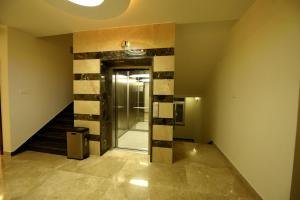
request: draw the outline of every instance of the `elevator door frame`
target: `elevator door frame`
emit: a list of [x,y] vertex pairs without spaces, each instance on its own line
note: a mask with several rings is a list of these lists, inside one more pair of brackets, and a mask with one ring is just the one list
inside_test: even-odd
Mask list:
[[[151,137],[152,133],[151,123],[152,117],[151,119],[152,109],[152,89],[153,85],[152,74],[152,66],[116,66],[110,68],[110,76],[115,75],[117,71],[124,71],[143,70],[147,70],[149,74],[149,101],[148,126],[148,151],[147,149],[148,154],[151,154]],[[116,87],[116,83],[114,78],[112,81],[112,110],[111,108],[112,114],[112,146],[113,148],[126,149],[140,151],[147,151],[138,149],[124,148],[118,147],[117,142],[118,144],[117,133],[117,126],[116,119],[117,121],[116,94],[115,95]]]

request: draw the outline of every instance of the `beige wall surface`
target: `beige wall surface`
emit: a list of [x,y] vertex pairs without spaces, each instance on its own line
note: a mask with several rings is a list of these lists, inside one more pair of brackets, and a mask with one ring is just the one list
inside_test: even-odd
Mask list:
[[300,61],[299,57],[300,47],[300,0],[258,0],[245,14],[233,29],[231,38],[224,55],[214,72],[208,92],[204,100],[205,111],[206,125],[206,132],[215,143],[263,198],[267,200],[288,200],[290,195],[297,119],[300,72]]
[[201,99],[197,100],[193,97],[186,97],[185,100],[185,124],[184,126],[176,125],[174,131],[174,138],[188,139],[192,139],[196,142],[202,142],[202,121],[201,117],[202,111]]
[[70,47],[72,44],[72,35],[57,36],[44,38],[36,38],[24,32],[12,28],[8,28],[8,93],[9,100],[10,126],[10,133],[4,131],[4,135],[10,135],[11,139],[11,146],[4,146],[4,151],[9,152],[14,151],[42,127],[66,106],[72,102],[72,55],[70,52]]
[[[295,146],[294,162],[293,173],[293,177],[291,193],[291,200],[299,200],[300,198],[300,159],[300,96],[299,94],[298,114],[298,119],[297,132]],[[300,91],[299,93],[300,94]]]
[[10,126],[10,118],[9,105],[8,84],[8,56],[7,47],[8,43],[7,34],[7,27],[5,26],[0,26],[0,65],[1,73],[0,71],[1,77],[1,81],[0,79],[1,84],[1,88],[0,92],[1,96],[1,105],[2,129],[2,133],[8,133],[4,135],[3,136],[3,146],[9,149],[11,148]]
[[236,21],[223,21],[219,22],[198,23],[188,24],[176,24],[176,57],[175,62],[176,66],[175,87],[175,94],[185,96],[201,96],[207,84],[209,76],[212,70],[217,64],[232,28]]
[[85,52],[111,51],[118,50],[122,50],[121,45],[122,41],[126,40],[130,42],[132,48],[139,48],[143,49],[154,48],[167,48],[174,47],[175,41],[175,24],[171,23],[169,24],[159,24],[142,26],[128,27],[98,30],[90,31],[86,31],[74,33],[73,40],[74,49],[74,53]]

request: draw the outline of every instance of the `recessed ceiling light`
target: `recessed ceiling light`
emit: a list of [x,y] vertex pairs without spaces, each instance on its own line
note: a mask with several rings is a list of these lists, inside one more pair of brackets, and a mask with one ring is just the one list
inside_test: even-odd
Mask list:
[[103,0],[67,0],[69,1],[76,4],[83,6],[90,7],[95,7],[100,5],[105,1]]

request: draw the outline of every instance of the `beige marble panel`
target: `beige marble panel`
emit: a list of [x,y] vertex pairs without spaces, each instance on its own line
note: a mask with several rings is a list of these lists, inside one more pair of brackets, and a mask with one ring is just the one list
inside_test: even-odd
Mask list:
[[73,60],[73,72],[74,74],[79,73],[79,74],[84,73],[100,73],[100,59],[86,59],[84,60]]
[[159,118],[173,118],[173,103],[164,103],[160,102],[159,105]]
[[117,50],[122,50],[121,46],[121,42],[125,40],[129,41],[131,45],[130,48],[167,48],[175,46],[175,23],[169,23],[167,24],[160,24],[130,27],[126,27],[107,29],[88,31],[78,32],[73,34],[73,45],[75,53],[84,52],[110,51]]
[[79,127],[84,127],[89,128],[89,133],[91,134],[100,135],[100,122],[94,121],[78,120],[74,120],[74,126]]
[[79,114],[89,114],[100,115],[100,102],[98,101],[74,101],[74,113]]
[[152,161],[154,162],[161,163],[172,164],[173,160],[173,149],[171,148],[154,147],[153,147],[152,148]]
[[89,141],[89,149],[90,155],[100,155],[100,142],[98,141]]
[[152,139],[155,140],[172,141],[173,141],[173,126],[165,125],[153,125]]
[[173,56],[155,56],[153,59],[153,70],[154,72],[163,71],[174,71],[175,69],[175,57]]
[[154,79],[153,82],[153,94],[156,95],[174,95],[174,80],[172,79]]
[[100,81],[98,80],[74,80],[73,83],[73,93],[76,94],[100,94]]

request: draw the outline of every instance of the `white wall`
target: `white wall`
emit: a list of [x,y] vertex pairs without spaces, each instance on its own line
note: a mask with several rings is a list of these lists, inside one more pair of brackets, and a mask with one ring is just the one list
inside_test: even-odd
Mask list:
[[72,101],[72,55],[70,52],[70,47],[72,44],[72,36],[70,35],[42,38],[36,38],[24,32],[12,28],[8,28],[8,84],[10,123],[10,133],[4,130],[4,138],[10,137],[11,145],[4,145],[4,151],[9,152],[13,152],[29,138],[34,134],[66,106]]
[[185,122],[184,126],[176,125],[175,127],[174,134],[174,138],[188,139],[192,139],[196,142],[201,142],[202,140],[202,121],[201,117],[202,111],[202,104],[201,99],[197,100],[193,97],[186,97],[185,100]]
[[267,200],[288,200],[290,192],[296,131],[300,73],[300,61],[299,57],[300,47],[300,0],[257,0],[255,4],[250,8],[235,26],[224,55],[213,74],[207,96],[204,100],[206,122],[206,132],[215,143],[263,198]]

